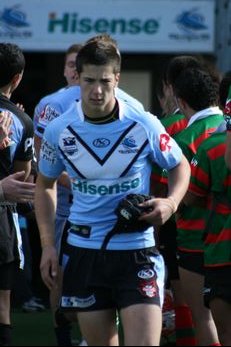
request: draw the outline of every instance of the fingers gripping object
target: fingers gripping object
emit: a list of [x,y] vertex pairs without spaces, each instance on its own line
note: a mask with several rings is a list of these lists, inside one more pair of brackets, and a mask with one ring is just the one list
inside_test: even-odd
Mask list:
[[151,196],[139,194],[130,194],[125,197],[127,198],[122,199],[115,210],[115,212],[118,218],[117,223],[121,232],[143,231],[145,229],[150,225],[146,222],[137,220],[144,213],[150,212],[153,208],[140,206],[139,205],[146,201],[151,199]]
[[139,221],[139,217],[144,213],[152,211],[152,207],[148,206],[143,207],[138,205],[152,198],[151,196],[140,194],[130,194],[123,198],[119,203],[115,210],[115,214],[117,215],[117,221],[115,225],[111,231],[107,234],[102,245],[102,249],[106,249],[108,243],[113,235],[123,233],[141,232],[145,230],[151,225],[144,221]]

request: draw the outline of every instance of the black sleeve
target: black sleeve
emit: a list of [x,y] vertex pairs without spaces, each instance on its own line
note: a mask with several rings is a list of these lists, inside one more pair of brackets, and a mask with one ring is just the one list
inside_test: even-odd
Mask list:
[[24,117],[20,117],[20,121],[22,122],[23,128],[23,132],[22,139],[16,151],[15,155],[14,160],[25,161],[29,161],[33,159],[34,153],[34,134],[33,123],[30,117],[26,114],[24,114]]

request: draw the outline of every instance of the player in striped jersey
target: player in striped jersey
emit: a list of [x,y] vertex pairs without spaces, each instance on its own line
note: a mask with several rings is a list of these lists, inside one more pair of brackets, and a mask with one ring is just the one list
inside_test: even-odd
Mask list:
[[[207,208],[196,206],[187,206],[183,205],[179,212],[177,220],[177,238],[179,257],[179,264],[180,276],[184,291],[185,297],[192,311],[197,337],[198,343],[204,345],[209,345],[218,342],[216,330],[210,311],[204,307],[201,295],[203,287],[204,272],[203,259],[203,251],[204,247],[202,239],[205,227],[205,219],[207,212]],[[207,72],[197,69],[185,69],[179,76],[173,84],[174,92],[181,112],[189,119],[187,128],[174,137],[190,163],[196,152],[198,147],[206,138],[210,136],[223,121],[223,112],[217,107],[218,101],[218,86]]]
[[[221,127],[209,138],[200,145],[196,154],[191,163],[191,168],[192,174],[189,191],[185,198],[185,202],[189,204],[194,204],[210,195],[210,211],[206,226],[206,231],[204,236],[205,248],[205,283],[207,287],[204,293],[205,300],[205,304],[210,306],[217,328],[220,340],[222,345],[230,345],[231,339],[230,329],[231,305],[231,298],[230,294],[231,282],[231,206],[231,177],[230,172],[226,166],[224,161],[226,150],[225,138],[226,136],[226,129]],[[228,113],[226,108],[230,93],[231,77],[231,73],[226,73],[221,81],[219,91],[221,109]]]
[[[210,196],[209,209],[204,232],[204,241],[205,247],[204,252],[205,278],[205,302],[211,309],[218,332],[220,341],[222,345],[230,345],[231,339],[230,327],[231,321],[231,174],[225,164],[224,158],[226,147],[225,142],[226,132],[213,134],[200,145],[196,154],[191,163],[192,173],[190,187],[189,191],[199,198],[199,203],[207,201],[207,197]],[[190,201],[190,196],[188,196],[186,202],[192,204],[196,204],[195,198]]]

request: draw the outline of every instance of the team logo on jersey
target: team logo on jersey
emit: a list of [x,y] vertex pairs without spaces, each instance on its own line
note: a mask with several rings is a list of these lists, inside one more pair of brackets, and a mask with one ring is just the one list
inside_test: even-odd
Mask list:
[[110,140],[105,138],[98,138],[93,141],[93,145],[98,148],[105,148],[109,146],[110,144]]
[[170,151],[171,147],[170,142],[170,137],[166,132],[165,134],[161,134],[160,137],[160,141],[159,145],[160,149],[162,152],[169,151]]
[[78,151],[77,145],[77,141],[75,137],[70,136],[66,138],[63,138],[63,142],[64,152],[65,152],[70,155],[72,155]]
[[119,152],[124,154],[133,153],[137,153],[138,149],[134,138],[132,137],[134,136],[130,136],[126,137],[123,141],[122,144],[125,149],[123,150],[119,150]]

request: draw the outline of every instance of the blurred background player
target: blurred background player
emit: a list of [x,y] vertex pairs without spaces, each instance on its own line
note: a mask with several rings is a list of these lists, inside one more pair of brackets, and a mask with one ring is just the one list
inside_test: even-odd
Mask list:
[[[18,171],[21,172],[21,180],[26,180],[30,173],[31,169],[31,162],[33,158],[33,125],[30,117],[10,100],[12,94],[19,84],[23,76],[25,65],[25,58],[20,48],[16,45],[5,43],[0,43],[0,110],[5,110],[10,111],[12,119],[11,130],[9,136],[10,141],[0,151],[0,179],[4,179],[11,174]],[[11,334],[10,299],[14,275],[17,267],[23,267],[23,256],[21,248],[21,237],[16,208],[16,205],[7,201],[2,201],[0,205],[0,217],[1,221],[0,226],[0,345],[11,345]]]
[[[35,106],[34,117],[35,147],[37,159],[39,160],[39,155],[43,134],[46,127],[52,120],[56,118],[68,109],[69,105],[80,98],[78,79],[76,72],[76,58],[81,46],[80,44],[73,44],[66,51],[64,63],[64,76],[66,80],[66,86],[51,94],[42,98],[36,107]],[[57,199],[56,222],[55,228],[56,246],[59,253],[60,250],[62,237],[65,236],[65,228],[72,200],[72,194],[70,188],[69,180],[66,174],[64,172],[60,177],[58,182]],[[60,295],[60,288],[59,286],[50,291],[50,303],[54,318],[54,324],[55,334],[58,346],[62,346],[71,345],[71,323],[66,318],[63,313],[59,312],[58,307]],[[63,276],[60,269],[59,277]]]

